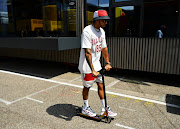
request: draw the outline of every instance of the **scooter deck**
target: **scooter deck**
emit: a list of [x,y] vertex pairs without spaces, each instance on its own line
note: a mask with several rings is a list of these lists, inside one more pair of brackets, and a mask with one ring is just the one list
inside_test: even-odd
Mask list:
[[93,117],[80,113],[78,113],[78,115],[83,117],[92,119],[97,121],[100,122],[102,121],[109,124],[110,122],[111,124],[111,120],[115,119],[113,118],[104,116],[100,115],[102,116],[98,115],[97,115]]
[[99,115],[93,116],[94,117],[86,115],[82,113],[81,114],[82,108],[78,108],[77,111],[77,115],[88,118],[90,118],[94,119],[98,121],[102,121],[101,120],[99,117]]
[[[82,113],[81,114],[82,108],[78,108],[77,111],[77,115],[87,118],[88,118],[98,121],[98,122],[103,121],[105,121],[102,119],[105,119],[106,124],[107,123],[110,123],[112,119],[113,120],[115,118],[108,117],[105,116],[105,114],[101,115],[98,115],[98,114],[95,116],[89,116]],[[106,122],[107,120],[107,119],[108,118],[109,121],[110,118],[110,122]]]
[[82,113],[78,113],[78,115],[85,117],[94,119],[98,121],[101,121],[101,118],[100,120],[99,115],[93,116],[89,116]]

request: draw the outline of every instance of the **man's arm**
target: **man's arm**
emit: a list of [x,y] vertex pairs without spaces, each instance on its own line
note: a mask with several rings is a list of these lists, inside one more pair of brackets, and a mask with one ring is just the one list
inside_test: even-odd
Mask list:
[[85,56],[88,64],[92,71],[92,73],[94,76],[98,76],[99,74],[100,73],[95,71],[93,66],[92,61],[91,49],[84,48],[85,52]]
[[102,54],[104,58],[106,63],[105,68],[108,72],[111,68],[112,68],[110,64],[109,59],[108,48],[106,47],[102,49]]

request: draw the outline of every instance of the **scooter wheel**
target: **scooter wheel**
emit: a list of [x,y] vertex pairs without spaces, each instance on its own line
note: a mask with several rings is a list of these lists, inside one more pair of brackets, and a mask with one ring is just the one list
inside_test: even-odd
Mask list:
[[105,119],[105,123],[109,123],[107,124],[111,123],[111,118],[110,117],[106,117]]

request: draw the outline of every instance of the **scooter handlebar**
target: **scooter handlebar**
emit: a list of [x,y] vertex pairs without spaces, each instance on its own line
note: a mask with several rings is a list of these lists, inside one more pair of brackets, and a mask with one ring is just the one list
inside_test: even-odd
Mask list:
[[105,70],[104,68],[100,70],[100,74],[103,74],[103,76],[106,71],[106,68]]
[[[104,68],[99,71],[99,75],[97,77],[104,75],[104,74],[106,71]],[[94,75],[91,76],[96,77]]]

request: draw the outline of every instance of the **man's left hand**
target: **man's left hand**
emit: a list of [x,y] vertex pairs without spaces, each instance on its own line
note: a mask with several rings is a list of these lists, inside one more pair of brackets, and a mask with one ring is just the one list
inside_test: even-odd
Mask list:
[[105,71],[110,71],[111,67],[112,68],[110,64],[106,64],[105,69],[107,70]]

